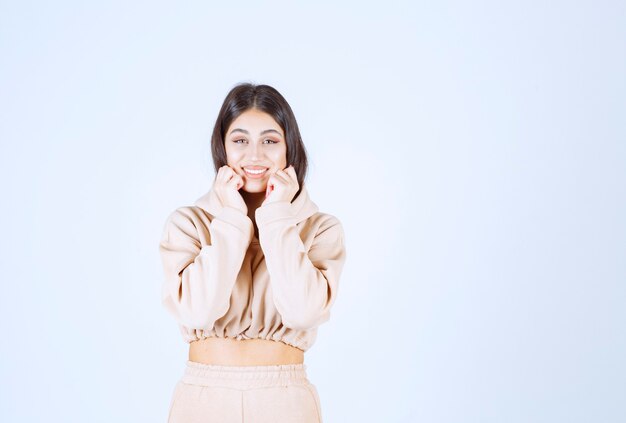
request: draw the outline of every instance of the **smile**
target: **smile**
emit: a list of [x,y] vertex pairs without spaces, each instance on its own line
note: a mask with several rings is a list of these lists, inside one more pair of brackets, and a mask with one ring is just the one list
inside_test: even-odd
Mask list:
[[260,178],[266,173],[268,169],[267,168],[263,169],[256,170],[245,168],[243,168],[246,175],[247,176],[254,179],[255,178]]

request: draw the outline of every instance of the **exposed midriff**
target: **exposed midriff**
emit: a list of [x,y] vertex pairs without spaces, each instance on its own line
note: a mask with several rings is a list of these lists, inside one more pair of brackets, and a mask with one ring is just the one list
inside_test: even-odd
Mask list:
[[189,360],[206,364],[238,366],[256,366],[265,365],[298,364],[304,362],[304,351],[293,346],[277,341],[262,339],[252,339],[240,340],[229,338],[208,337],[189,343]]

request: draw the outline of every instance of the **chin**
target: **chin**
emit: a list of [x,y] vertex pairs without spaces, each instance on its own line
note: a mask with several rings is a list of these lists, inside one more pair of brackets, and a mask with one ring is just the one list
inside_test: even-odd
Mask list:
[[266,190],[267,185],[264,183],[252,183],[246,182],[242,188],[240,189],[250,193],[264,193]]

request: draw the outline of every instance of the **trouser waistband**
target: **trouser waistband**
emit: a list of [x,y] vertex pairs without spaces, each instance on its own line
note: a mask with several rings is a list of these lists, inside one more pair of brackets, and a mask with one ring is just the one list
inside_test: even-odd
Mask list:
[[183,383],[205,386],[222,386],[242,389],[246,388],[270,386],[286,386],[292,384],[305,384],[309,383],[306,371],[307,367],[304,363],[294,364],[269,365],[255,366],[231,366],[207,364],[187,360],[184,373],[181,379]]

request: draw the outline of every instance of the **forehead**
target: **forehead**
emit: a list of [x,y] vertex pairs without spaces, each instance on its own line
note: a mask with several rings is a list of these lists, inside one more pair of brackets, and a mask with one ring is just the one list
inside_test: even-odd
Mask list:
[[259,133],[266,129],[274,129],[278,131],[282,134],[283,132],[280,126],[270,114],[256,109],[249,109],[241,114],[232,122],[227,131],[228,135],[233,129],[238,128],[245,129],[252,133]]

